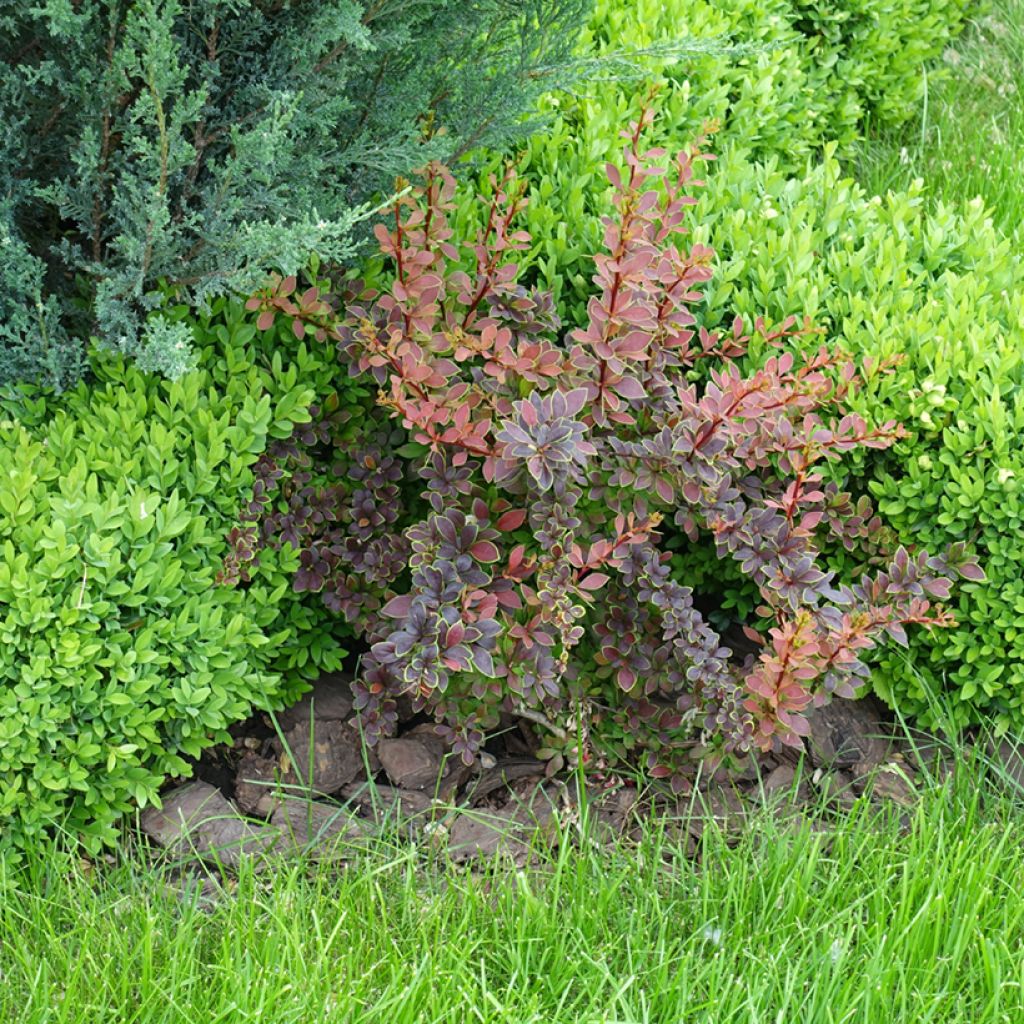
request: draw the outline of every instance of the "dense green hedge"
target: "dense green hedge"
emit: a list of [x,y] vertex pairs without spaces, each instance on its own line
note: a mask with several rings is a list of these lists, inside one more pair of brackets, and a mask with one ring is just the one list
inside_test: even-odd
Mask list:
[[[767,160],[782,173],[800,174],[826,143],[837,142],[841,154],[862,138],[866,120],[893,125],[913,115],[924,88],[923,68],[961,28],[971,0],[842,0],[817,3],[798,0],[598,0],[582,44],[596,54],[651,47],[668,39],[694,40],[694,49],[716,40],[709,53],[653,63],[652,84],[659,86],[657,133],[667,146],[683,147],[712,120],[720,126],[713,149],[746,154],[753,163]],[[531,178],[534,199],[527,219],[534,241],[530,256],[566,311],[581,320],[591,287],[589,253],[595,251],[610,193],[604,175],[604,162],[618,158],[621,130],[634,118],[647,93],[644,85],[630,81],[597,83],[577,94],[555,93],[544,101],[551,125],[518,150],[517,163]],[[463,207],[463,226],[472,225],[477,212],[468,201]],[[479,178],[481,182],[503,162],[503,155],[495,155]],[[724,44],[736,44],[741,53],[721,52]]]
[[629,0],[598,0],[584,43],[600,51],[653,45],[668,38],[717,39],[760,48],[760,53],[737,60],[727,55],[667,65],[663,69],[666,78],[684,89],[679,98],[693,115],[721,117],[729,134],[760,154],[783,153],[798,161],[821,141],[834,140],[845,146],[860,137],[866,120],[884,124],[901,124],[915,113],[924,88],[923,64],[940,54],[947,41],[959,32],[974,0]]
[[[772,51],[736,60],[712,55],[662,69],[656,142],[680,149],[710,116],[722,121],[694,221],[702,226],[697,237],[717,248],[720,268],[708,290],[703,322],[712,327],[734,316],[810,314],[850,353],[880,357],[902,353],[904,361],[894,374],[879,378],[859,400],[861,409],[878,421],[895,415],[907,425],[911,436],[894,451],[860,464],[852,484],[872,494],[892,525],[910,541],[935,549],[960,538],[976,544],[989,581],[962,587],[957,596],[959,628],[914,636],[909,657],[894,650],[883,653],[874,676],[879,693],[902,709],[930,722],[929,690],[947,693],[961,723],[985,720],[1024,728],[1024,557],[1017,492],[1024,444],[1024,414],[1018,389],[1024,377],[1024,268],[977,204],[930,207],[920,189],[883,198],[868,196],[842,173],[839,158],[858,136],[863,118],[894,122],[908,117],[920,95],[923,65],[961,25],[967,5],[959,1],[802,3],[785,0],[726,0],[720,3],[603,0],[589,31],[594,45],[646,45],[672,31],[774,45]],[[519,155],[533,195],[525,219],[534,243],[525,258],[545,285],[571,284],[558,296],[563,314],[579,322],[590,290],[588,253],[599,238],[608,195],[600,186],[605,161],[616,157],[619,133],[640,108],[642,89],[610,85],[583,98],[550,98],[557,115],[551,131],[532,140]],[[726,583],[724,603],[750,611],[751,595]],[[462,206],[463,230],[469,228],[474,208]]]
[[708,290],[708,320],[714,323],[735,312],[781,317],[786,310],[807,310],[849,352],[881,358],[902,354],[903,361],[892,374],[879,376],[855,404],[872,419],[898,418],[910,435],[894,449],[859,465],[852,484],[875,498],[884,517],[906,541],[936,550],[957,539],[975,544],[988,581],[961,586],[954,598],[959,627],[912,636],[909,655],[894,647],[882,653],[874,676],[878,693],[907,713],[932,721],[927,690],[947,693],[959,722],[993,721],[1001,727],[1024,725],[1024,553],[1018,492],[1024,456],[1024,268],[976,201],[956,210],[940,205],[928,212],[920,191],[872,198],[843,176],[834,158],[812,167],[801,178],[788,178],[769,167],[727,157],[714,172],[706,201],[710,237],[719,250],[724,270]]
[[277,706],[295,694],[303,673],[340,664],[339,630],[291,591],[294,551],[265,552],[247,588],[216,585],[229,534],[252,487],[252,465],[273,438],[289,437],[295,424],[307,421],[314,390],[326,391],[330,352],[311,353],[291,339],[256,335],[252,314],[221,302],[194,330],[204,366],[173,383],[146,375],[110,356],[94,362],[97,381],[56,399],[30,399],[0,414],[0,665],[0,844],[20,845],[56,823],[95,841],[109,837],[115,820],[136,803],[152,802],[164,777],[187,771],[183,756],[196,755],[255,707]]

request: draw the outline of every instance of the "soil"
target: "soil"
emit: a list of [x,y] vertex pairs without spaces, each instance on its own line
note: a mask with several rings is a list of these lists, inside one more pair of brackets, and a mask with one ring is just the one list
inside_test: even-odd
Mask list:
[[649,786],[639,791],[629,777],[612,773],[587,780],[583,794],[575,772],[552,778],[548,764],[536,757],[532,731],[511,719],[471,767],[447,752],[432,725],[409,715],[396,737],[366,750],[354,721],[349,676],[334,674],[323,677],[297,705],[275,716],[261,714],[231,729],[232,744],[208,750],[194,765],[194,782],[170,787],[163,797],[163,809],[142,815],[142,828],[152,843],[180,860],[233,869],[241,852],[288,854],[303,850],[315,859],[346,860],[368,840],[391,830],[446,851],[456,863],[502,855],[514,864],[526,863],[541,845],[556,842],[565,825],[587,823],[592,841],[611,842],[638,831],[643,816],[658,815],[695,856],[709,826],[737,840],[754,810],[769,802],[778,814],[809,821],[823,805],[846,810],[861,796],[905,811],[917,800],[916,771],[883,708],[876,700],[840,701],[813,711],[806,749],[753,759],[737,776],[700,778],[692,791],[682,796]]

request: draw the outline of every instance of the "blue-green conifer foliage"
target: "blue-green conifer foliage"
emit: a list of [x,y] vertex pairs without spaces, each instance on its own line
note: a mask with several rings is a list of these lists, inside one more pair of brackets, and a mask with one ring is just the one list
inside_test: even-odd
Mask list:
[[137,361],[140,367],[176,377],[193,363],[187,331],[158,311],[169,284],[181,300],[201,303],[214,294],[251,288],[270,270],[295,273],[314,251],[325,261],[346,258],[368,209],[392,189],[395,176],[436,157],[448,159],[479,145],[503,141],[528,127],[521,114],[570,70],[572,50],[590,0],[43,0],[0,6],[0,384],[30,380],[61,389],[82,375],[89,336]]

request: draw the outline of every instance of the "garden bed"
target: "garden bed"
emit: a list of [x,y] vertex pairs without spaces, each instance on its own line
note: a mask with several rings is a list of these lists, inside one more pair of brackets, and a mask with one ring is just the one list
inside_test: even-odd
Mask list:
[[509,721],[508,728],[488,741],[480,758],[469,767],[448,752],[433,725],[410,713],[395,736],[369,748],[357,729],[350,678],[340,673],[322,677],[304,699],[277,715],[261,714],[233,728],[234,743],[209,749],[195,765],[195,780],[168,786],[160,807],[141,813],[141,832],[155,843],[158,858],[235,870],[246,854],[269,867],[279,855],[345,862],[389,836],[460,863],[499,857],[513,867],[523,867],[539,849],[571,838],[608,845],[641,837],[655,823],[676,835],[681,847],[696,855],[705,829],[714,826],[735,841],[766,806],[794,823],[823,820],[822,812],[847,813],[859,799],[909,812],[917,802],[922,786],[955,769],[950,748],[936,741],[912,743],[877,701],[837,702],[814,711],[806,750],[749,757],[743,768],[708,773],[680,792],[607,768],[552,773],[550,765],[536,756],[538,741],[526,722]]

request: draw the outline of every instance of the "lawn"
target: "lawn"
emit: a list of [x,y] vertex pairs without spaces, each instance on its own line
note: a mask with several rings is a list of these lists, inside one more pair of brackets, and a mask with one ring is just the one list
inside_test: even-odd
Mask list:
[[1024,1012],[1024,848],[1019,841],[1024,817],[1021,803],[965,757],[955,777],[930,783],[922,801],[905,817],[859,804],[851,813],[795,824],[767,809],[734,846],[716,829],[707,830],[697,859],[682,857],[669,827],[649,827],[639,841],[608,850],[568,844],[533,870],[468,872],[401,843],[372,849],[341,872],[295,864],[270,876],[244,871],[215,902],[179,892],[164,873],[132,861],[93,870],[52,853],[4,881],[0,914],[0,1019],[28,1024],[180,1024],[313,1022],[534,1024],[732,1022],[979,1024],[1020,1021]]
[[1019,238],[1024,211],[1024,191],[1019,178],[1024,159],[1024,6],[1021,0],[991,0],[973,19],[963,37],[946,51],[938,67],[923,70],[926,88],[920,117],[898,131],[878,133],[867,141],[853,167],[860,182],[874,193],[905,189],[920,177],[929,196],[953,205],[979,196],[998,226],[1009,235]]

